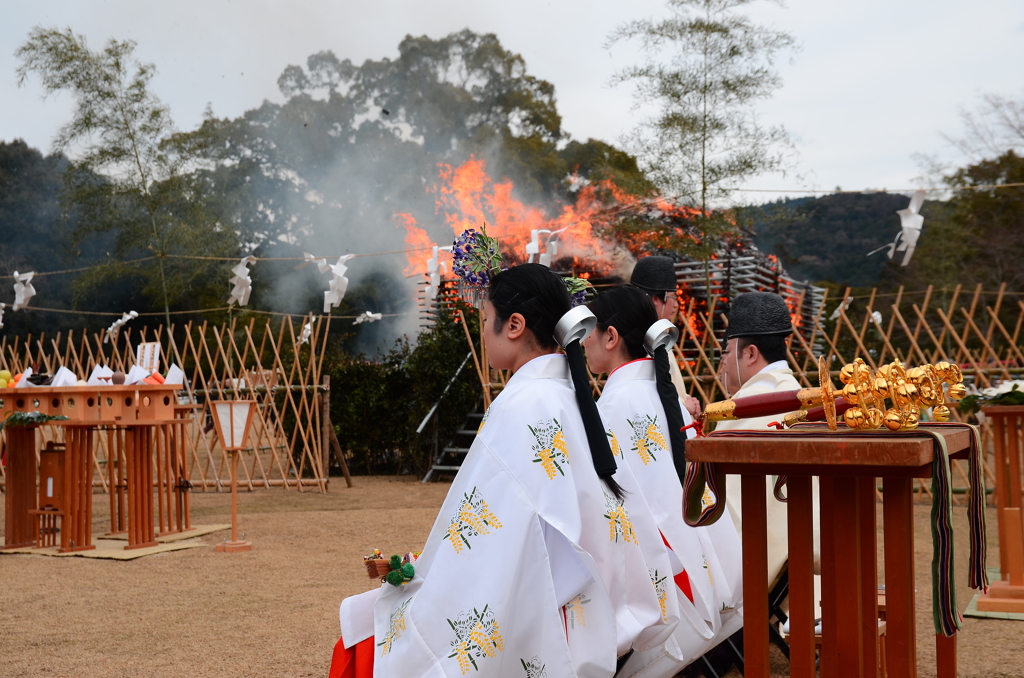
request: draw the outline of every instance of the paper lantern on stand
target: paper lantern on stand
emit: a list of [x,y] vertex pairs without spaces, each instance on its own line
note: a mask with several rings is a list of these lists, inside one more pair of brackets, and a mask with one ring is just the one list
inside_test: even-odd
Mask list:
[[213,417],[218,437],[224,450],[228,453],[231,460],[231,512],[232,534],[231,541],[218,544],[215,549],[220,552],[236,552],[252,550],[251,542],[238,540],[237,521],[237,472],[238,452],[245,448],[248,438],[256,405],[255,400],[231,400],[229,401],[214,401],[213,406]]

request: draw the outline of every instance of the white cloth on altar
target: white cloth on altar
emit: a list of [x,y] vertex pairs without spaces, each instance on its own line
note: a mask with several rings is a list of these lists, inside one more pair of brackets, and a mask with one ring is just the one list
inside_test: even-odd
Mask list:
[[[777,577],[788,560],[788,536],[787,505],[774,499],[774,478],[768,475],[765,479],[766,487],[768,537],[768,580],[770,585]],[[738,392],[732,395],[733,399],[775,392],[799,390],[800,385],[786,361],[778,361],[768,365],[744,384]],[[784,413],[767,416],[718,422],[714,431],[756,430],[767,431],[769,423],[782,420]],[[742,509],[740,476],[730,474],[726,479],[727,491],[727,505],[738,533],[742,534]],[[818,479],[814,478],[812,483],[814,514],[814,562],[817,569],[820,559]]]
[[[488,676],[556,675],[606,678],[614,674],[618,649],[656,647],[672,634],[679,617],[669,604],[665,615],[641,545],[656,540],[657,529],[626,466],[615,477],[630,494],[624,503],[617,502],[595,473],[564,355],[547,355],[528,362],[511,379],[492,404],[441,509],[418,561],[414,580],[398,588],[390,585],[344,601],[341,608],[342,635],[348,647],[366,638],[365,605],[374,596],[375,676],[461,676],[475,669]],[[672,568],[662,548],[658,570]]]
[[[623,667],[620,676],[672,676],[724,638],[723,630],[730,632],[739,626],[731,622],[725,630],[722,623],[742,617],[742,563],[739,538],[731,522],[723,519],[711,526],[695,528],[686,525],[682,515],[682,486],[675,469],[664,410],[657,392],[653,360],[643,359],[622,365],[609,376],[598,404],[602,416],[617,440],[622,459],[630,468],[647,500],[661,533],[670,546],[666,551],[681,562],[686,572],[694,599],[693,604],[673,581],[671,587],[684,614],[671,639],[660,647],[633,654]],[[693,423],[689,413],[681,407],[685,424]],[[691,428],[688,437],[696,436]]]

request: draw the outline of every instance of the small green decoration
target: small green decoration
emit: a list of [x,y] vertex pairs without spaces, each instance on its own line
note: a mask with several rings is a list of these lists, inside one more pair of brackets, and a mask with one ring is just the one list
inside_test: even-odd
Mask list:
[[415,575],[415,569],[412,563],[407,562],[403,564],[401,555],[393,555],[389,560],[389,566],[391,570],[384,578],[387,583],[397,587],[412,579]]
[[1017,406],[1024,405],[1024,390],[1020,390],[1020,383],[1015,381],[1009,391],[998,391],[994,389],[985,389],[980,395],[970,395],[962,399],[959,408],[962,412],[976,413],[984,406]]
[[572,306],[575,307],[585,303],[588,292],[594,288],[588,280],[574,277],[570,277],[563,279],[567,289],[572,298]]
[[67,420],[68,418],[62,415],[51,415],[35,411],[31,412],[11,412],[0,424],[0,432],[6,426],[27,426],[45,423],[51,421]]

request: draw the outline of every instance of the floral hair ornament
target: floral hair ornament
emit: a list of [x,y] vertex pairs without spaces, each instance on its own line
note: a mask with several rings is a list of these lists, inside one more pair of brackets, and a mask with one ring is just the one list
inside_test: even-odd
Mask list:
[[452,248],[452,272],[459,278],[459,294],[462,299],[473,306],[479,306],[483,299],[483,294],[493,275],[501,271],[501,256],[496,239],[487,235],[485,221],[479,232],[474,229],[466,229],[454,242]]
[[593,291],[593,286],[588,280],[574,277],[564,278],[565,285],[571,297],[572,307],[576,307],[586,303],[588,292]]

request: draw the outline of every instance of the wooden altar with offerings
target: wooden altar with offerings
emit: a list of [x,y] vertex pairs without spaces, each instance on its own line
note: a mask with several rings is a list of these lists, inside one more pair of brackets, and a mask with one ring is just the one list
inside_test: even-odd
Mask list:
[[[119,489],[110,493],[112,533],[127,533],[127,550],[157,545],[154,518],[154,477],[157,481],[156,503],[158,524],[166,534],[188,528],[187,480],[182,436],[176,431],[183,420],[175,417],[177,385],[146,385],[140,384],[4,389],[0,394],[0,418],[5,419],[13,413],[35,413],[64,418],[21,426],[8,426],[5,542],[2,548],[58,546],[61,552],[92,550],[92,507],[93,473],[91,453],[96,432],[103,429],[117,452],[116,462],[108,467],[112,485]],[[40,455],[38,494],[36,470],[37,461],[36,430],[40,425],[59,426],[64,432],[63,444],[49,445]]]
[[[714,465],[714,472],[742,475],[744,639],[745,676],[768,678],[768,598],[765,476],[787,476],[790,609],[790,675],[810,678],[816,675],[813,582],[813,527],[812,476],[820,479],[822,610],[821,676],[879,676],[876,478],[882,478],[887,630],[886,675],[905,677],[917,676],[912,482],[916,478],[933,478],[939,483],[933,517],[951,508],[942,498],[949,495],[948,458],[978,457],[973,429],[957,424],[923,424],[914,432],[850,431],[833,433],[823,426],[803,425],[788,431],[769,432],[741,431],[715,434],[687,442],[687,461]],[[950,634],[936,633],[938,676],[956,676],[956,633],[960,619],[951,578],[952,529],[936,538],[940,582],[935,583],[936,623]],[[984,581],[984,517],[982,512],[979,532],[972,524],[972,584]],[[972,522],[977,523],[979,507],[972,502]]]

